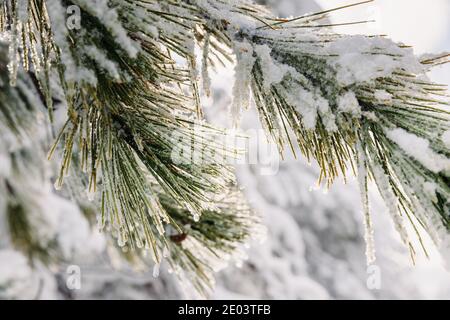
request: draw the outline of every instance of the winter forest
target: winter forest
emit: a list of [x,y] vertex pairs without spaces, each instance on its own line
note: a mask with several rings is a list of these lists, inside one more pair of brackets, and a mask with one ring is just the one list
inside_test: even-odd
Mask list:
[[450,84],[449,0],[366,0],[0,0],[0,299],[72,300],[82,299],[450,299],[450,96],[446,85]]

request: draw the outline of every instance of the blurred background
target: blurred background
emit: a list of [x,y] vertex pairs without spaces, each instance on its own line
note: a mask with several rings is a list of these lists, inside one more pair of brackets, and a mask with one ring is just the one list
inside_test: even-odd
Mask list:
[[[240,265],[231,265],[217,275],[217,286],[211,298],[221,299],[450,299],[450,273],[446,271],[438,254],[432,251],[428,260],[419,251],[415,266],[397,235],[384,205],[376,193],[371,194],[377,256],[375,268],[367,268],[363,235],[363,224],[358,187],[355,181],[338,182],[329,190],[315,188],[318,171],[314,165],[310,166],[303,160],[288,159],[280,164],[279,171],[275,176],[261,176],[257,166],[238,166],[238,178],[252,206],[261,214],[268,229],[267,240],[263,243],[255,243],[248,251],[249,257]],[[6,284],[13,285],[9,293],[11,297],[45,299],[175,299],[186,297],[176,278],[168,273],[163,264],[159,278],[153,278],[151,267],[143,266],[140,271],[106,258],[106,240],[95,230],[87,230],[87,224],[79,217],[65,227],[77,231],[75,254],[68,264],[81,266],[81,289],[69,290],[66,284],[67,266],[55,267],[51,270],[38,265],[32,271],[20,257],[0,252],[0,288]],[[330,18],[333,23],[376,20],[365,24],[336,27],[336,31],[344,33],[385,34],[397,41],[414,46],[417,54],[432,52],[450,51],[450,0],[377,0],[370,3],[336,12]],[[233,66],[217,70],[212,76],[213,96],[204,100],[210,121],[224,125],[228,124],[227,110],[231,100]],[[287,17],[336,7],[353,2],[338,0],[259,0],[272,8],[280,16]],[[450,84],[450,66],[441,66],[429,75],[436,82]],[[243,119],[243,129],[258,128],[257,118],[250,110]],[[55,206],[49,206],[48,210],[77,211],[70,203],[60,200]]]

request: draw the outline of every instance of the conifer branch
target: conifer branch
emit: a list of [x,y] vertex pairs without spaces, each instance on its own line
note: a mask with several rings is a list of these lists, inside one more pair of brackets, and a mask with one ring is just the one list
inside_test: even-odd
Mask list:
[[[231,110],[237,125],[242,111],[254,101],[264,128],[281,153],[297,144],[305,157],[318,163],[321,169],[319,180],[330,186],[337,177],[350,171],[359,176],[363,202],[367,202],[368,178],[375,181],[404,243],[412,248],[406,225],[408,220],[417,231],[419,223],[444,250],[448,250],[449,206],[449,102],[446,88],[431,82],[424,76],[429,68],[448,61],[448,54],[417,59],[410,48],[379,36],[349,36],[334,33],[323,20],[331,10],[287,20],[275,17],[264,8],[250,1],[206,0],[102,0],[92,1],[30,0],[25,7],[21,1],[7,0],[0,5],[0,29],[9,39],[11,85],[16,85],[21,68],[34,74],[52,121],[56,96],[67,105],[68,119],[59,133],[49,156],[63,148],[62,164],[56,186],[61,187],[72,163],[89,174],[88,189],[90,193],[101,192],[102,226],[110,224],[123,247],[152,249],[155,262],[160,263],[163,250],[169,250],[170,262],[199,277],[194,284],[201,293],[212,281],[205,268],[213,256],[236,250],[236,244],[247,240],[256,217],[238,201],[218,201],[217,197],[234,191],[236,187],[231,167],[212,161],[197,163],[183,153],[179,159],[173,159],[174,146],[184,151],[197,144],[207,156],[217,152],[234,153],[211,141],[208,134],[221,132],[203,123],[195,47],[202,47],[202,82],[208,92],[208,66],[236,60],[236,80]],[[79,7],[82,24],[76,29],[66,28],[66,9],[73,5]],[[367,232],[365,237],[370,240],[372,231],[368,211],[368,203],[364,203]],[[169,226],[175,230],[175,235],[167,236]],[[185,235],[192,247],[183,247]],[[200,132],[193,127],[200,121]],[[375,260],[372,252],[368,252],[371,261]],[[7,127],[15,129],[12,121]]]

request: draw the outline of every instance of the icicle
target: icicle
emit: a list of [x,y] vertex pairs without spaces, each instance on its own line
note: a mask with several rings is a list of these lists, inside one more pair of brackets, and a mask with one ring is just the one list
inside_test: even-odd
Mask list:
[[154,278],[158,278],[160,273],[160,263],[156,263],[154,266],[153,271],[153,276]]
[[248,109],[250,102],[250,93],[251,73],[256,59],[253,55],[253,47],[247,41],[236,43],[234,50],[237,58],[237,63],[235,69],[235,81],[233,89],[233,102],[231,106],[231,113],[233,120],[234,126],[238,126],[240,119],[242,109]]
[[379,189],[381,195],[387,206],[392,219],[393,219],[395,227],[398,233],[399,233],[404,244],[410,244],[409,237],[404,221],[403,217],[398,210],[399,205],[398,200],[395,195],[391,185],[385,173],[379,164],[374,164],[372,167],[372,171]]
[[60,189],[61,191],[62,187],[61,179],[58,178],[54,183],[54,186],[55,190],[59,191]]
[[97,228],[99,232],[103,232],[101,231],[104,230],[105,225],[105,221],[103,213],[102,215],[97,217]]
[[123,247],[125,246],[127,242],[127,238],[124,232],[121,229],[118,234],[118,238],[117,242],[119,246],[119,247]]
[[366,261],[368,266],[373,264],[376,260],[375,249],[374,237],[374,233],[373,226],[370,214],[369,202],[368,195],[368,177],[366,163],[366,158],[362,147],[360,142],[357,143],[358,169],[358,180],[363,209],[364,216],[364,220],[365,234],[364,236],[366,245]]
[[9,59],[8,68],[10,76],[10,85],[15,87],[17,80],[17,76],[20,58],[19,50],[20,36],[19,38],[20,32],[20,25],[18,21],[16,16],[13,21],[12,30],[10,34],[9,53]]
[[164,247],[163,252],[162,254],[164,258],[169,258],[170,256],[170,252],[168,248],[166,247]]
[[95,199],[96,192],[95,192],[90,189],[88,189],[87,192],[87,197],[90,202],[94,201]]
[[136,238],[135,236],[136,247],[139,249],[143,249],[144,247],[144,242],[138,235]]
[[202,78],[203,88],[205,92],[206,96],[210,97],[211,91],[211,79],[209,75],[208,68],[208,59],[210,44],[210,34],[206,33],[204,40],[203,52],[202,61]]

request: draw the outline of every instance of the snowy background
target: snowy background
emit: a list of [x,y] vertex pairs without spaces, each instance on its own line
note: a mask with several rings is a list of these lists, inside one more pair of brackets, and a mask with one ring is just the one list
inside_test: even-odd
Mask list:
[[[439,255],[432,251],[429,261],[419,251],[415,267],[413,266],[408,252],[401,244],[386,211],[377,194],[372,194],[377,259],[375,269],[367,269],[364,251],[363,224],[357,185],[354,180],[346,184],[338,182],[328,191],[314,187],[319,172],[316,167],[307,165],[305,161],[288,158],[280,166],[277,175],[261,176],[258,166],[238,166],[238,177],[250,202],[262,216],[269,234],[264,244],[256,243],[248,250],[249,258],[240,266],[231,265],[217,276],[217,287],[211,298],[222,299],[260,298],[277,299],[322,299],[431,298],[450,299],[450,274],[443,268]],[[114,252],[107,252],[106,240],[95,230],[91,230],[77,208],[68,202],[41,191],[41,195],[48,198],[47,207],[60,235],[60,240],[73,255],[68,264],[79,265],[82,277],[80,290],[69,290],[66,285],[67,265],[49,269],[36,264],[32,272],[23,256],[14,251],[0,250],[0,288],[8,286],[6,297],[47,299],[160,299],[185,297],[175,278],[162,266],[159,278],[153,278],[150,266],[144,266],[142,273],[121,265],[120,259],[109,261]],[[347,33],[386,34],[396,40],[415,46],[417,54],[450,50],[450,0],[378,0],[373,3],[337,12],[330,18],[335,23],[366,20],[377,20],[363,25],[338,27],[337,31]],[[233,79],[232,68],[218,70],[213,76],[213,97],[204,99],[208,118],[213,122],[224,125],[228,124],[227,110],[230,104]],[[280,16],[288,16],[335,7],[350,2],[339,0],[260,0],[274,7]],[[444,66],[434,71],[430,76],[434,81],[450,84],[450,66]],[[254,116],[250,110],[243,120],[244,129],[259,128]],[[379,288],[374,289],[367,283],[375,270],[380,279]]]

